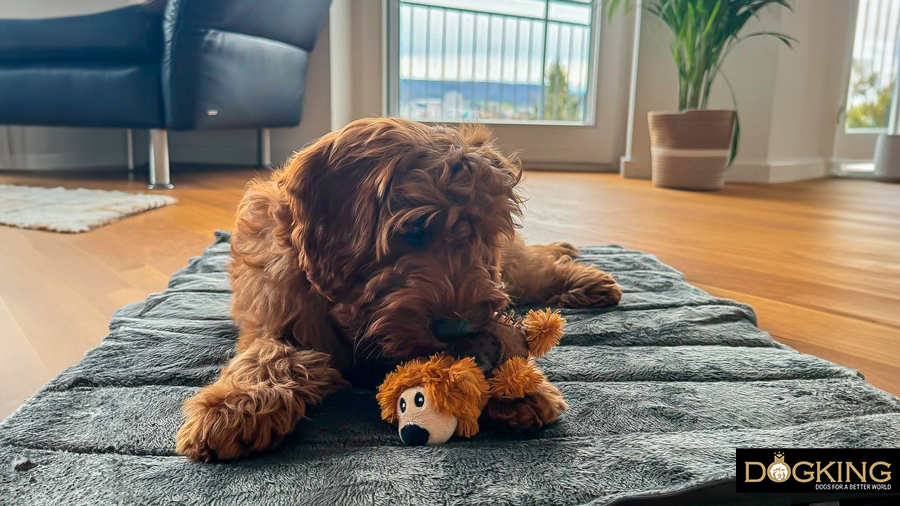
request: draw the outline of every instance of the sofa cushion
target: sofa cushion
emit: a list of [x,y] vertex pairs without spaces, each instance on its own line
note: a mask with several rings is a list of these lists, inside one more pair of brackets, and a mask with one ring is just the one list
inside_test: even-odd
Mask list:
[[163,119],[159,63],[150,63],[139,65],[104,63],[87,63],[80,65],[40,63],[0,66],[0,124],[132,128],[163,128]]
[[162,16],[166,0],[81,0],[77,1],[41,0],[5,0],[0,3],[0,60],[2,64],[17,63],[91,61],[126,62],[143,62],[158,58],[162,51]]

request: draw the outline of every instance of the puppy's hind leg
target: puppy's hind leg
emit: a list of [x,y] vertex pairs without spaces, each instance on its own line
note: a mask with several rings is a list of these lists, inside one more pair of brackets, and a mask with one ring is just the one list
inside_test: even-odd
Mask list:
[[572,258],[579,253],[575,247],[567,243],[554,243],[546,245],[526,246],[518,237],[503,249],[502,276],[507,286],[507,292],[515,303],[556,305],[572,308],[599,308],[613,306],[619,303],[622,296],[621,289],[612,276],[592,266],[577,262]]
[[257,339],[238,353],[223,370],[218,380],[200,390],[197,395],[187,400],[183,407],[186,420],[176,437],[176,452],[198,461],[227,460],[275,446],[305,414],[307,405],[316,404],[346,384],[338,371],[330,366],[330,355],[316,351],[301,351],[273,339]]

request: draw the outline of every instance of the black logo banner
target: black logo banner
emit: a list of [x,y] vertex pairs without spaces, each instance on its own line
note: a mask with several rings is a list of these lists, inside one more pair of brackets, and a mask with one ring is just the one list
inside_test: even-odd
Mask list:
[[900,449],[736,449],[736,492],[900,492]]

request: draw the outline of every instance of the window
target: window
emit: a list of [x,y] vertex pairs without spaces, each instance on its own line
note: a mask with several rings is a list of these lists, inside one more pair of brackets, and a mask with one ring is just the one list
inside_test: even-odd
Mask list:
[[888,128],[894,87],[898,76],[898,40],[900,36],[900,0],[860,0],[853,52],[850,83],[848,94],[845,128],[850,133],[867,133],[884,131]]
[[597,19],[595,0],[391,0],[389,9],[388,106],[390,114],[419,121],[459,121],[476,120],[492,123],[529,123],[590,124],[593,120],[593,81]]

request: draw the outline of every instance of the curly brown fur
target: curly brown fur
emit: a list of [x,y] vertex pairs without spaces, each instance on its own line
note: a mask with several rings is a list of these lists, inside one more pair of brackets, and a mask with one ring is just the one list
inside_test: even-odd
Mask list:
[[337,370],[329,367],[330,357],[324,353],[312,351],[298,351],[293,347],[262,339],[252,343],[232,360],[216,382],[203,388],[198,394],[184,403],[184,411],[187,420],[178,433],[176,451],[195,460],[231,459],[250,452],[264,449],[278,443],[304,415],[307,404],[316,404],[345,384]]
[[[433,320],[465,318],[474,332],[485,327],[496,312],[504,310],[510,302],[565,305],[577,307],[614,305],[622,294],[610,276],[569,259],[577,251],[569,245],[525,246],[515,231],[521,200],[515,191],[522,171],[516,159],[502,155],[484,128],[468,125],[455,129],[389,118],[366,118],[325,136],[293,157],[284,168],[250,183],[240,206],[232,242],[232,315],[240,331],[236,361],[258,341],[283,343],[297,350],[313,350],[327,355],[330,368],[345,373],[367,369],[374,363],[389,369],[398,362],[442,351],[448,346],[430,332]],[[188,401],[186,428],[178,435],[178,448],[196,460],[213,451],[220,458],[230,458],[276,444],[269,431],[274,409],[289,410],[291,421],[303,410],[284,401],[275,409],[264,389],[248,389],[228,381],[227,367],[214,392],[202,390],[198,400]],[[195,405],[216,407],[221,414],[210,419],[209,409],[191,409]],[[220,400],[240,395],[247,402],[239,405]],[[276,397],[306,403],[301,395]],[[250,361],[247,369],[266,365]],[[222,418],[230,423],[210,426]],[[337,384],[337,374],[327,377]],[[311,388],[324,393],[329,388]]]

